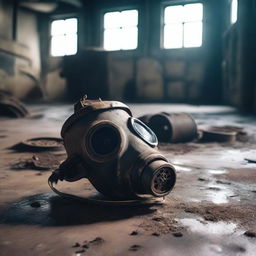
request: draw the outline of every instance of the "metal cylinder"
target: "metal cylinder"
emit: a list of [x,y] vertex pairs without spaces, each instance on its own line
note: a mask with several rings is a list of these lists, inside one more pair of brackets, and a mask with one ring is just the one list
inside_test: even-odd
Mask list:
[[150,119],[152,116],[151,114],[147,114],[147,115],[140,116],[138,119],[140,120],[147,125],[148,125],[148,123]]
[[162,142],[187,142],[193,140],[197,135],[197,126],[194,119],[188,114],[186,113],[167,113],[163,112],[155,115],[152,115],[148,122],[148,126],[154,131],[157,136],[159,141]]
[[147,194],[151,194],[158,197],[167,195],[172,189],[173,188],[176,181],[176,177],[174,168],[168,163],[167,162],[160,159],[152,162],[145,167],[142,173],[142,186],[144,189],[144,193]]

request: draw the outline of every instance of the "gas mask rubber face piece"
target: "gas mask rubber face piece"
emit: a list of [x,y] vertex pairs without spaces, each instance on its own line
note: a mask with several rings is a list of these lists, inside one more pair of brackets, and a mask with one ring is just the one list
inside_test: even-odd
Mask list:
[[172,189],[176,180],[176,175],[174,167],[157,150],[158,139],[151,129],[138,119],[132,117],[129,107],[120,102],[113,101],[91,100],[83,99],[75,105],[75,113],[68,118],[64,124],[61,132],[68,157],[52,175],[49,179],[50,182],[55,182],[59,180],[74,181],[78,180],[82,178],[87,178],[100,193],[111,198],[120,199],[134,199],[144,197],[147,195],[158,197],[162,197],[168,194]]

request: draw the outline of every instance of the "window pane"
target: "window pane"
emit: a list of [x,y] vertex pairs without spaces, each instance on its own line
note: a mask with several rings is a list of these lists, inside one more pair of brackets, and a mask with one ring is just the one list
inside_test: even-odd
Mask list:
[[200,47],[202,44],[202,22],[194,22],[192,23],[185,23],[184,26],[184,47]]
[[51,55],[54,56],[64,56],[65,54],[65,37],[64,35],[62,36],[56,36],[52,37],[51,44]]
[[64,27],[66,35],[67,34],[73,34],[77,33],[77,20],[76,18],[72,18],[70,19],[66,19],[65,22]]
[[75,34],[71,35],[66,35],[65,40],[65,55],[71,55],[76,54],[77,50],[77,35]]
[[112,28],[121,27],[121,13],[119,12],[109,12],[104,15],[104,28]]
[[121,24],[123,27],[128,26],[137,26],[138,24],[138,11],[136,10],[129,10],[121,12],[121,20],[122,18]]
[[65,24],[64,26],[64,20],[56,20],[52,22],[51,25],[51,35],[63,35],[64,33]]
[[133,27],[135,28],[123,28],[121,31],[122,38],[121,36],[122,43],[122,47],[120,47],[124,50],[132,49],[136,49],[137,47],[137,43],[138,31],[137,27]]
[[232,0],[231,5],[231,24],[234,24],[237,20],[237,14],[238,4],[237,0]]
[[120,50],[121,48],[121,42],[120,44],[121,36],[121,30],[119,29],[106,29],[104,32],[104,48],[107,50]]
[[183,28],[182,24],[174,24],[170,25],[166,25],[164,28],[164,48],[181,48],[182,46]]
[[194,4],[188,4],[184,6],[184,21],[201,21],[203,18],[203,5],[201,3],[198,3]]
[[179,6],[169,6],[165,8],[164,15],[164,22],[165,24],[174,23],[179,23],[183,22],[183,6],[181,5],[177,5]]

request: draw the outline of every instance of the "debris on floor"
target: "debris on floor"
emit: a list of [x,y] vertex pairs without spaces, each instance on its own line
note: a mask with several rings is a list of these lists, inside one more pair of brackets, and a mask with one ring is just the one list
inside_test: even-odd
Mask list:
[[12,169],[17,170],[24,170],[28,169],[37,170],[53,170],[57,168],[58,168],[59,164],[64,160],[66,156],[64,152],[62,155],[51,154],[53,153],[43,152],[45,153],[39,153],[32,155],[33,156],[28,158],[26,157],[22,158],[17,162],[12,165]]
[[61,138],[53,137],[37,137],[33,138],[27,139],[12,146],[11,149],[13,149],[19,151],[41,151],[60,150],[64,150],[63,141]]
[[26,140],[22,142],[21,143],[28,148],[32,149],[41,150],[50,150],[59,149],[63,149],[63,141],[61,138],[45,137],[37,137],[39,138],[34,138]]
[[250,231],[247,231],[243,234],[246,236],[252,238],[256,238],[256,232],[252,231],[248,230]]
[[135,244],[133,245],[128,249],[131,251],[137,251],[143,247],[140,245]]
[[184,235],[180,232],[176,232],[172,233],[174,237],[182,237]]
[[[177,176],[175,188],[161,203],[135,204],[92,204],[70,198],[63,198],[51,192],[47,184],[47,179],[53,169],[57,168],[67,157],[63,147],[56,150],[47,149],[42,151],[25,149],[17,150],[10,148],[13,144],[33,138],[58,137],[63,120],[71,114],[70,106],[47,106],[43,112],[45,118],[33,119],[19,119],[18,126],[14,119],[2,119],[0,134],[6,136],[1,139],[0,149],[2,158],[0,162],[0,228],[5,236],[0,238],[1,254],[6,255],[62,255],[72,256],[85,255],[95,256],[100,255],[112,256],[123,255],[193,255],[254,255],[256,248],[255,242],[256,182],[256,164],[253,160],[256,153],[256,121],[254,117],[241,115],[235,111],[228,112],[213,108],[211,114],[202,113],[202,107],[196,112],[190,112],[197,124],[198,129],[215,126],[224,132],[236,132],[235,141],[229,142],[203,141],[197,138],[185,143],[160,142],[158,146],[159,152],[176,168]],[[96,191],[89,182],[84,179],[76,182],[64,182],[58,185],[64,192],[87,196]],[[147,113],[150,106],[141,109],[140,105],[130,105],[138,116]],[[166,105],[156,106],[154,111],[172,113],[172,109]],[[20,168],[13,169],[14,163]]]
[[209,129],[202,130],[202,135],[201,140],[207,142],[213,142],[211,141],[218,142],[226,142],[231,143],[235,141],[236,139],[236,132],[219,131],[218,129],[209,128]]
[[129,234],[132,236],[138,235],[140,233],[137,231],[133,231]]
[[243,127],[227,125],[223,125],[225,126],[212,126],[205,128],[201,129],[202,133],[201,141],[220,142],[224,142],[233,143],[237,140],[238,141],[245,141],[247,136],[247,134]]
[[256,158],[245,158],[245,160],[249,163],[256,163]]
[[40,202],[34,201],[36,202],[32,202],[31,205],[30,203],[31,207],[36,208],[42,207],[41,206]]
[[0,91],[0,116],[4,116],[8,117],[19,118],[25,117],[30,114],[29,113],[27,109],[21,101],[17,98],[12,95],[8,92],[1,90]]

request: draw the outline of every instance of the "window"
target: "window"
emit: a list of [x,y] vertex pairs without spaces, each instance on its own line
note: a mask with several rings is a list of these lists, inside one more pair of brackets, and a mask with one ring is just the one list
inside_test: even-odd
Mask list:
[[51,24],[51,55],[54,56],[74,55],[77,51],[77,19],[75,18],[68,18],[70,19],[53,20]]
[[203,19],[203,5],[200,3],[194,3],[196,4],[177,5],[173,6],[169,6],[164,9],[164,32],[163,34],[164,38],[163,43],[163,47],[167,49],[171,49],[187,47],[200,47],[202,44]]
[[238,3],[238,1],[236,0],[231,0],[231,11],[230,20],[231,24],[232,24],[236,23],[237,19]]
[[104,14],[104,49],[109,50],[127,50],[136,49],[138,44],[138,10],[125,10],[127,11],[115,12],[108,12]]

